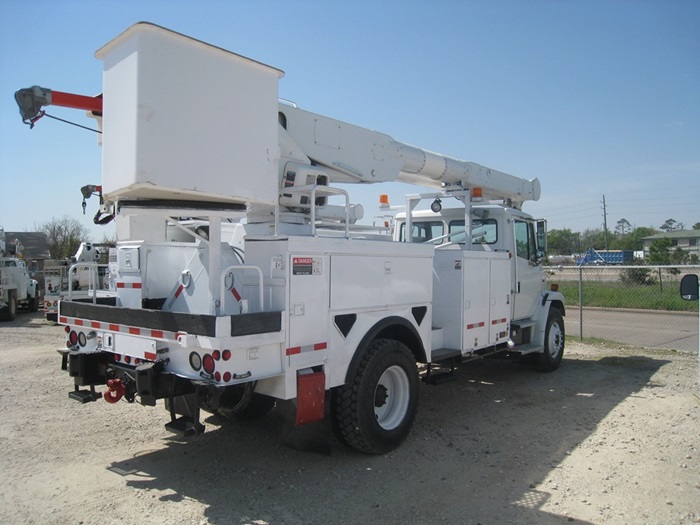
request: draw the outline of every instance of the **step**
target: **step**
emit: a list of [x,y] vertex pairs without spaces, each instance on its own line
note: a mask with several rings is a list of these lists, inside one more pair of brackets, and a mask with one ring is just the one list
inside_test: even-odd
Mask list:
[[538,352],[543,352],[545,348],[541,345],[539,345],[532,343],[525,344],[517,345],[510,351],[520,353],[521,355],[525,355]]
[[461,351],[456,349],[442,348],[432,350],[431,355],[431,362],[437,362],[457,357],[461,357]]

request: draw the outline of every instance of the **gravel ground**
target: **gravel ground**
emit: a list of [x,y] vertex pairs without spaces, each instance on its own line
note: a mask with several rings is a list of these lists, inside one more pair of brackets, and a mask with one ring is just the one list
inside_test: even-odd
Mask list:
[[368,456],[349,450],[331,439],[327,423],[293,429],[289,423],[291,408],[283,405],[258,422],[232,424],[208,417],[206,434],[190,440],[175,439],[162,428],[168,418],[164,409],[101,401],[82,405],[66,397],[72,385],[55,350],[64,343],[62,328],[46,323],[39,314],[20,314],[15,322],[0,324],[0,446],[0,523],[5,524],[352,524],[356,523],[541,524],[578,523],[635,524],[700,523],[700,403],[698,397],[698,355],[664,351],[596,346],[570,342],[560,370],[545,375],[515,363],[487,359],[461,366],[455,380],[438,386],[421,385],[419,413],[412,434],[398,450],[381,457]]

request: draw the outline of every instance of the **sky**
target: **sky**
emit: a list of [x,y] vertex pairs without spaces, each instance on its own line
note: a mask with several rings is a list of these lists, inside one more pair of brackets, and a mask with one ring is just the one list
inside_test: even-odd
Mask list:
[[[252,1],[114,0],[89,1],[1,0],[0,5],[0,224],[8,231],[32,231],[41,223],[67,215],[81,221],[95,242],[115,235],[111,229],[92,225],[97,200],[88,201],[87,215],[82,215],[80,186],[100,183],[101,153],[95,133],[45,118],[32,129],[22,123],[12,94],[18,89],[37,85],[59,91],[95,95],[102,91],[102,63],[93,52],[136,22],[148,21],[281,69],[286,74],[279,82],[279,96],[308,110],[386,133],[397,140],[528,179],[539,178],[543,190],[539,201],[526,203],[523,210],[548,220],[550,229],[582,230],[602,227],[604,197],[609,230],[623,217],[634,226],[660,227],[669,217],[691,228],[700,218],[700,2],[685,0],[456,0]],[[364,206],[366,224],[376,215],[379,194],[388,193],[392,205],[404,204],[404,194],[422,192],[422,188],[393,183],[349,188],[351,201]],[[95,124],[80,111],[49,106],[46,113],[89,126]],[[226,103],[225,94],[202,90],[202,109],[216,118],[217,105]]]

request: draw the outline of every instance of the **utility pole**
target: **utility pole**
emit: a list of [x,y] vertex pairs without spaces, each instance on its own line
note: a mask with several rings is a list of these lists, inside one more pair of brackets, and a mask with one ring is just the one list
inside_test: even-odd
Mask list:
[[608,251],[608,237],[607,216],[607,212],[605,196],[604,194],[602,198],[603,216],[604,237],[605,239],[605,250]]

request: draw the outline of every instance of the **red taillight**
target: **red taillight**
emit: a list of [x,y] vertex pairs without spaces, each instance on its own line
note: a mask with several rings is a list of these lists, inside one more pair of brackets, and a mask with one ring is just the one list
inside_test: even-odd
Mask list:
[[219,350],[215,350],[212,352],[212,356],[215,361],[219,361],[221,357],[221,354]]
[[230,381],[232,376],[230,372],[228,372],[228,371],[224,373],[223,378],[224,382],[228,382]]
[[203,367],[204,371],[208,374],[212,374],[214,372],[215,368],[215,363],[214,359],[211,354],[206,354],[203,358]]
[[77,332],[73,331],[71,331],[69,335],[69,341],[72,347],[78,343],[78,336]]
[[223,360],[226,361],[230,359],[232,354],[231,355],[231,351],[227,349],[223,351],[222,356]]

